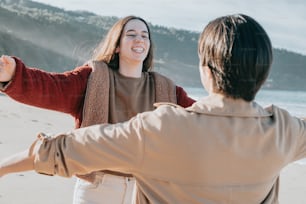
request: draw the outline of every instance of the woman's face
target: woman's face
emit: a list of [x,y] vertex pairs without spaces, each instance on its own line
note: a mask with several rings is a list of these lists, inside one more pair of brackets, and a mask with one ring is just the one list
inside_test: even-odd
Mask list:
[[128,22],[125,26],[122,33],[119,46],[116,50],[116,52],[120,54],[119,55],[120,62],[131,63],[140,63],[142,64],[148,54],[150,46],[150,42],[148,30],[146,26],[142,21],[137,19],[133,19]]

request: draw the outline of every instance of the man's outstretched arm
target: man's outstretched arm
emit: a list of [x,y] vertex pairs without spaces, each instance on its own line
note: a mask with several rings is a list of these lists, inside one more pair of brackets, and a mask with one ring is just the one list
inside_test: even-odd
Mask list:
[[34,156],[29,154],[29,150],[26,150],[26,151],[18,153],[9,157],[5,159],[0,162],[0,177],[11,173],[14,173],[27,171],[34,170]]

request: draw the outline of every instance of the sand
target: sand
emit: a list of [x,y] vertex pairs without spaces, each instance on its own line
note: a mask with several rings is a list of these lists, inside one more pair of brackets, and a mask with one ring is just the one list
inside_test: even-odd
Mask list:
[[[0,159],[15,153],[25,150],[34,140],[38,132],[56,133],[57,132],[67,131],[74,128],[74,120],[71,116],[64,114],[58,112],[35,108],[18,103],[5,96],[0,96]],[[40,175],[34,172],[27,172],[19,174],[13,174],[0,178],[0,204],[36,204],[40,203],[45,204],[67,204],[72,203],[73,190],[75,181],[75,178],[68,179],[56,176],[52,177],[48,176]]]
[[[5,96],[0,95],[0,159],[15,153],[26,149],[36,137],[38,132],[54,133],[68,131],[74,128],[74,120],[71,116],[57,112],[36,108],[18,103]],[[49,204],[67,204],[72,203],[73,191],[75,178],[62,178],[57,176],[51,177],[43,175],[39,175],[34,172],[24,172],[26,173],[12,174],[0,178],[0,204],[34,204],[38,203]],[[292,164],[285,168],[281,173],[280,204],[306,204],[306,165]]]

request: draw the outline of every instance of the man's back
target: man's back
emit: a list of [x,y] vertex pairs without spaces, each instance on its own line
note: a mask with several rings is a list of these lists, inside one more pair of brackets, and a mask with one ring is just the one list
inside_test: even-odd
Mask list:
[[[144,114],[144,138],[145,142],[143,162],[136,176],[140,182],[141,189],[146,189],[146,195],[154,191],[160,198],[164,197],[164,201],[174,203],[195,203],[199,202],[206,203],[261,203],[266,197],[271,196],[268,203],[276,203],[277,196],[276,185],[281,169],[289,163],[306,156],[306,151],[302,148],[306,142],[306,136],[305,132],[306,122],[301,123],[296,119],[291,117],[288,113],[273,106],[266,110],[254,103],[249,103],[242,100],[232,100],[215,95],[196,103],[186,110],[168,106],[161,107],[153,114]],[[169,195],[175,195],[169,200]],[[154,127],[146,124],[153,124],[154,120]],[[153,184],[154,190],[150,189]],[[185,124],[180,126],[176,124]],[[148,186],[147,190],[144,186]]]

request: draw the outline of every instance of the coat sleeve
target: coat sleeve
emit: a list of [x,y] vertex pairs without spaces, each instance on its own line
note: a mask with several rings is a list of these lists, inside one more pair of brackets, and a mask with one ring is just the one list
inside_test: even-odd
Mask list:
[[70,177],[74,175],[81,175],[100,170],[111,170],[126,173],[130,173],[140,168],[143,159],[144,149],[144,138],[142,135],[141,120],[137,115],[129,121],[112,125],[97,125],[78,129],[66,134],[61,134],[54,137],[45,137],[44,135],[40,134],[38,143],[36,143],[35,152],[34,168],[38,173],[50,175],[57,175],[65,177]]
[[75,115],[84,99],[88,77],[92,69],[87,66],[77,68],[71,71],[60,73],[47,72],[40,69],[26,67],[24,63],[19,59],[15,57],[16,65],[16,71],[13,78],[1,91],[16,101],[26,104],[38,107],[58,111]]
[[176,86],[176,92],[177,100],[177,104],[185,108],[191,106],[195,101],[195,100],[188,96],[186,92],[182,87]]
[[297,149],[296,156],[295,160],[305,159],[306,157],[306,120],[304,119],[299,119],[294,117],[294,125],[290,125],[293,127],[297,127],[295,128],[298,130],[296,134],[297,136],[296,143],[298,148]]

